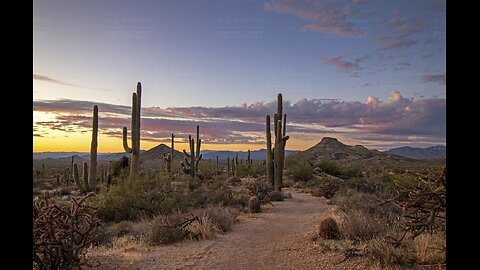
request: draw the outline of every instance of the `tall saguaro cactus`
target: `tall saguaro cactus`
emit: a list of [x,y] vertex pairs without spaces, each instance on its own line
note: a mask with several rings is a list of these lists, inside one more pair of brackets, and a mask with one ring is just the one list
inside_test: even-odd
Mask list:
[[95,105],[93,111],[92,137],[90,153],[90,161],[89,180],[89,184],[90,188],[94,190],[96,189],[97,175],[97,158],[98,136],[98,107],[99,106]]
[[137,92],[132,94],[132,109],[131,132],[131,143],[132,147],[130,148],[127,141],[127,127],[123,127],[123,146],[126,152],[131,154],[130,171],[130,175],[129,180],[133,181],[136,175],[138,170],[138,166],[140,151],[140,126],[141,104],[141,97],[142,89],[141,84],[139,81],[137,84]]
[[271,130],[270,119],[270,115],[266,115],[266,139],[267,143],[266,158],[266,164],[267,178],[269,184],[270,182],[272,186],[275,186],[274,175],[273,150],[272,152]]
[[[271,133],[270,126],[270,117],[268,114],[266,117],[266,128],[267,150],[266,164],[267,168],[267,178],[270,183],[274,186],[277,191],[281,191],[283,182],[283,172],[286,142],[289,138],[289,136],[286,136],[286,114],[283,114],[283,102],[282,95],[280,92],[277,97],[277,112],[274,116],[274,124],[275,144],[272,151]],[[282,119],[283,121],[283,130],[282,127]]]
[[169,154],[163,156],[164,164],[166,166],[168,173],[171,173],[172,163],[174,155],[174,138],[175,136],[172,132],[171,137],[171,153],[167,153]]
[[87,162],[83,162],[83,186],[78,176],[78,168],[76,163],[73,163],[73,174],[75,183],[82,193],[88,191],[86,192],[92,191],[96,191],[96,185],[97,163],[98,129],[98,107],[96,104],[93,108],[92,139],[90,153],[90,170],[88,170],[88,166]]
[[202,158],[202,154],[200,154],[201,144],[201,140],[199,137],[199,125],[197,125],[196,142],[196,149],[195,146],[195,139],[192,139],[190,134],[189,137],[190,154],[187,153],[185,149],[183,149],[184,157],[184,162],[180,162],[183,169],[184,173],[189,174],[193,177],[197,174],[198,170],[198,164],[199,162]]
[[274,162],[274,166],[275,186],[276,190],[281,192],[283,181],[283,171],[285,155],[285,149],[286,143],[290,136],[285,136],[286,128],[286,114],[283,115],[284,126],[282,130],[282,116],[283,104],[282,95],[283,94],[279,93],[277,99],[278,102],[277,107],[277,117],[276,128]]

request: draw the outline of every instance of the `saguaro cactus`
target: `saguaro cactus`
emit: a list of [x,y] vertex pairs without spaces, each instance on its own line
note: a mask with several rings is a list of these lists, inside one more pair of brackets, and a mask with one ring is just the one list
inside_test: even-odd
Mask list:
[[188,154],[183,148],[184,158],[184,162],[180,162],[183,169],[184,173],[189,174],[193,177],[197,174],[198,170],[198,164],[199,162],[202,158],[202,154],[200,154],[201,143],[201,139],[199,137],[199,127],[197,124],[196,143],[196,150],[195,147],[195,140],[191,138],[191,135],[189,135],[190,154]]
[[267,179],[270,184],[271,182],[271,186],[275,186],[274,175],[273,150],[272,152],[271,130],[270,119],[270,115],[266,115],[266,139],[267,143],[266,156],[266,163]]
[[92,139],[90,153],[90,170],[88,170],[88,165],[86,161],[83,164],[83,186],[78,176],[78,168],[76,163],[73,163],[73,174],[75,183],[82,193],[86,191],[96,191],[96,184],[97,162],[97,153],[98,139],[97,141],[98,133],[98,107],[96,104],[93,108]]
[[172,132],[171,137],[171,153],[169,153],[166,155],[164,154],[163,158],[165,166],[166,166],[168,173],[171,173],[172,163],[174,155],[174,138],[175,136]]
[[95,105],[93,111],[92,137],[90,153],[90,166],[88,183],[91,190],[96,190],[97,176],[97,158],[98,136],[98,107],[99,106]]
[[142,89],[141,84],[139,81],[137,84],[137,92],[132,94],[132,109],[131,132],[131,141],[132,147],[130,148],[127,141],[127,127],[123,127],[123,147],[127,153],[131,153],[130,172],[129,180],[133,181],[137,173],[138,168],[138,164],[140,152],[140,125],[141,103],[141,97]]
[[[277,97],[277,112],[274,116],[274,123],[275,145],[272,150],[270,118],[269,114],[266,117],[266,137],[267,143],[266,160],[267,178],[270,183],[274,186],[276,190],[281,192],[284,162],[284,156],[286,142],[289,138],[289,136],[286,136],[286,114],[283,114],[283,104],[282,95],[280,92]],[[282,127],[282,119],[283,121],[283,130]]]
[[279,93],[277,99],[278,102],[277,107],[277,113],[276,130],[275,128],[276,133],[274,155],[274,167],[275,187],[277,191],[281,192],[283,179],[282,180],[283,175],[284,155],[286,143],[290,136],[285,136],[286,128],[286,113],[283,118],[284,122],[283,131],[282,128],[282,114],[283,104],[282,95],[283,94]]

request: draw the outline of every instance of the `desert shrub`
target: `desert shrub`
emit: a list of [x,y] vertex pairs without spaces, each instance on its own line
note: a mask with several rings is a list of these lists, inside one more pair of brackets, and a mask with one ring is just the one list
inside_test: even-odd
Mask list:
[[204,179],[211,179],[216,175],[215,171],[216,167],[216,161],[210,160],[202,160],[199,164],[198,173],[202,175]]
[[162,215],[154,218],[151,224],[150,230],[146,236],[146,242],[150,245],[166,245],[177,242],[182,240],[186,237],[185,233],[179,225],[183,222],[183,215],[177,213],[167,216]]
[[327,199],[331,199],[335,194],[338,189],[338,184],[337,184],[333,181],[326,181],[324,182],[323,182],[313,189],[311,193],[313,197],[314,196],[319,197],[324,197]]
[[236,176],[231,176],[227,178],[227,182],[229,185],[236,186],[241,184],[241,180],[240,177]]
[[[109,192],[105,193],[100,193],[93,202],[99,209],[98,216],[105,221],[113,221],[118,222],[124,220],[137,220],[143,216],[152,216],[163,212],[167,212],[172,209],[165,209],[166,194],[169,190],[165,190],[165,186],[155,180],[138,179],[138,180],[131,182],[121,183],[110,188]],[[170,196],[168,202],[172,202]]]
[[236,209],[229,207],[221,207],[217,206],[215,207],[210,207],[205,209],[204,211],[205,215],[206,215],[211,218],[211,220],[222,232],[226,232],[230,230],[235,222],[236,222],[236,217],[237,217],[239,213]]
[[250,195],[255,196],[257,196],[261,203],[262,202],[267,202],[268,200],[268,194],[274,190],[270,183],[269,184],[266,178],[260,178],[248,183],[247,183],[245,187],[248,191]]
[[125,156],[123,156],[123,157],[117,160],[110,161],[109,170],[112,175],[116,177],[119,176],[125,175],[128,170],[129,164],[129,159]]
[[419,265],[436,266],[437,269],[445,269],[446,265],[446,241],[444,233],[435,233],[433,234],[423,234],[415,238],[414,242],[415,248],[416,263]]
[[323,219],[317,224],[316,229],[318,236],[324,239],[334,239],[338,238],[340,234],[339,231],[338,226],[336,222],[333,218],[329,217]]
[[336,193],[331,202],[337,206],[340,211],[346,212],[352,210],[358,210],[371,215],[384,219],[390,226],[397,222],[402,213],[402,209],[394,204],[381,204],[381,200],[377,195],[370,193],[366,193],[362,192],[352,189],[347,188],[340,191]]
[[306,159],[303,155],[290,155],[285,158],[286,177],[287,176],[295,181],[302,181],[306,182],[311,180],[313,175],[313,167]]
[[233,196],[230,187],[227,186],[225,182],[215,181],[206,186],[205,192],[206,198],[206,204],[214,204],[231,205],[233,198]]
[[343,215],[343,220],[341,224],[341,230],[343,235],[348,239],[357,241],[364,240],[368,240],[384,232],[388,229],[388,225],[386,224],[385,220],[359,210],[349,210]]
[[370,180],[366,178],[351,178],[346,180],[345,185],[347,187],[361,192],[368,193],[376,193],[376,192],[381,190],[381,186],[379,182],[378,181]]
[[260,201],[258,197],[257,196],[253,196],[249,199],[248,204],[248,208],[251,213],[256,213],[260,212]]
[[410,248],[406,245],[402,245],[397,247],[389,241],[383,236],[378,236],[373,238],[366,242],[367,246],[368,246],[367,251],[370,258],[376,261],[381,265],[382,269],[393,266],[398,265],[407,265],[411,266],[415,262],[415,258]]
[[271,191],[268,195],[268,197],[267,195],[269,201],[283,201],[284,199],[282,192],[281,192],[274,190],[275,191]]
[[330,160],[326,159],[322,159],[316,163],[314,167],[318,167],[324,172],[331,175],[337,176],[341,175],[341,171],[338,165],[334,162]]
[[354,165],[347,165],[349,166],[344,166],[341,170],[340,174],[342,175],[342,178],[348,178],[346,179],[353,178],[357,178],[362,177],[362,169],[360,166]]
[[189,223],[185,228],[185,231],[187,231],[187,234],[190,239],[203,240],[212,238],[215,235],[222,232],[221,230],[215,222],[213,222],[211,217],[203,213],[202,215],[196,218],[194,222]]
[[72,198],[70,207],[59,206],[51,202],[47,196],[38,197],[34,199],[33,212],[33,259],[34,265],[40,269],[67,269],[80,265],[80,257],[83,253],[86,247],[94,241],[97,229],[100,225],[95,209],[85,204],[86,200],[94,194],[91,193],[78,199]]

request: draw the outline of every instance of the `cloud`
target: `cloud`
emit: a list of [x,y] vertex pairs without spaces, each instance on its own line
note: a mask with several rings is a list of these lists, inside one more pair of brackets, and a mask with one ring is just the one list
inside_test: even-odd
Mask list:
[[95,90],[108,91],[112,91],[112,89],[104,88],[93,87],[70,83],[55,79],[46,76],[35,74],[33,74],[33,79],[36,80],[48,82],[61,85],[72,87],[90,89]]
[[343,61],[343,57],[328,57],[322,56],[321,59],[323,63],[335,66],[338,69],[342,71],[351,71],[360,69],[360,67],[358,64],[344,60]]
[[370,85],[369,83],[365,83],[360,86],[362,87],[366,87]]
[[402,36],[384,36],[382,37],[378,37],[374,38],[374,40],[379,46],[379,50],[381,51],[395,49],[405,49],[417,44],[418,44],[418,41]]
[[445,85],[446,83],[446,75],[444,74],[425,74],[421,77],[424,82],[429,82],[438,83],[442,85]]
[[425,24],[421,20],[414,18],[408,18],[402,17],[397,14],[397,15],[388,22],[388,26],[395,30],[396,31],[402,36],[407,36],[412,34],[413,33],[422,32],[425,28]]
[[[331,99],[301,99],[296,102],[284,101],[283,108],[287,116],[287,133],[308,135],[332,133],[343,134],[362,134],[366,136],[421,136],[432,139],[441,140],[445,138],[445,99],[421,99],[417,100],[405,98],[397,91],[392,91],[387,101],[381,101],[378,97],[370,96],[363,102],[357,101],[346,101]],[[142,108],[142,117],[141,124],[143,140],[163,142],[174,132],[178,138],[187,138],[189,134],[194,134],[196,125],[200,125],[202,140],[208,144],[241,144],[264,143],[265,117],[268,113],[271,117],[276,110],[276,100],[268,102],[258,102],[236,106],[214,107],[173,107],[164,109],[156,107]],[[50,129],[68,132],[88,132],[91,128],[91,109],[95,103],[99,106],[99,133],[114,137],[121,137],[123,125],[130,129],[130,111],[128,106],[70,100],[39,100],[34,102],[34,109],[53,114],[55,120],[34,122],[35,133],[40,135]]]
[[282,0],[278,1],[270,1],[265,4],[263,8],[267,11],[294,15],[310,22],[310,23],[300,28],[303,31],[315,31],[346,36],[359,35],[364,32],[356,28],[354,23],[348,20],[348,19],[352,12],[355,5],[360,3],[363,1],[354,1],[346,5],[340,7],[336,1],[329,1],[321,2],[319,1]]

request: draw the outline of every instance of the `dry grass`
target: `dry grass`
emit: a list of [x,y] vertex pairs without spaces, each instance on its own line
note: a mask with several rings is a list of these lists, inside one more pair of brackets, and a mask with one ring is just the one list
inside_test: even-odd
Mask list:
[[436,233],[434,234],[423,234],[415,238],[414,242],[415,248],[416,261],[418,265],[423,266],[427,269],[444,269],[446,262],[446,243],[445,234]]
[[185,229],[189,234],[190,239],[194,239],[203,240],[209,239],[222,232],[222,231],[219,227],[215,222],[213,222],[211,217],[205,214],[201,216],[197,220],[189,224]]
[[388,227],[385,220],[379,218],[371,214],[369,214],[359,210],[350,210],[342,215],[342,221],[340,225],[340,228],[343,235],[344,236],[349,239],[358,241],[363,240],[368,240],[386,231]]
[[236,209],[229,207],[223,207],[215,206],[213,207],[209,207],[204,210],[205,214],[209,217],[210,217],[212,221],[222,232],[226,232],[230,230],[233,226],[233,224],[237,221],[237,217],[239,213],[240,212]]
[[415,257],[411,249],[411,245],[406,242],[401,245],[397,247],[383,236],[378,236],[373,238],[366,242],[368,247],[368,253],[372,259],[373,259],[383,267],[392,267],[397,265],[410,266],[415,262]]

